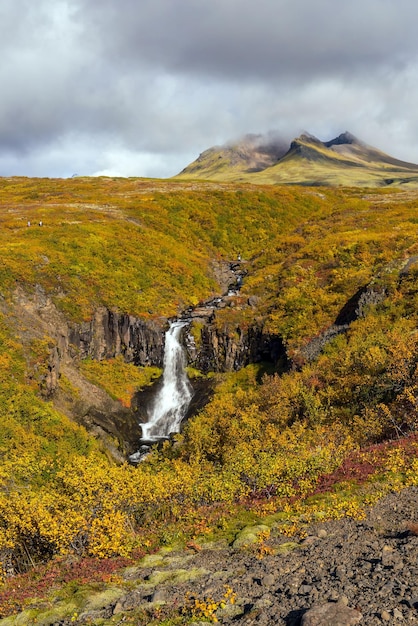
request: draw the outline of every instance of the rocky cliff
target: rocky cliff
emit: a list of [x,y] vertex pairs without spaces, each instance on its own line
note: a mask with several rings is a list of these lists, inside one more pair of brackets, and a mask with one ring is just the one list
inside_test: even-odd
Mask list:
[[189,331],[185,340],[189,363],[204,373],[236,371],[249,364],[264,361],[277,364],[280,359],[286,360],[286,354],[283,342],[280,337],[264,332],[262,322],[256,322],[244,328],[239,325],[227,326],[222,326],[217,323],[216,305],[200,308],[192,313]]
[[[43,396],[53,401],[58,408],[84,425],[92,432],[103,439],[113,455],[121,459],[136,449],[142,434],[139,423],[147,420],[146,409],[155,391],[152,387],[135,395],[130,408],[126,408],[84,377],[79,368],[80,361],[88,357],[98,361],[122,355],[125,361],[140,366],[151,365],[161,367],[163,362],[165,333],[168,327],[167,318],[147,320],[101,306],[96,308],[90,320],[78,323],[68,320],[41,287],[37,286],[31,293],[20,287],[16,288],[11,302],[2,301],[1,306],[19,337],[26,353],[30,355],[35,340],[46,345],[47,354],[42,372],[33,374]],[[203,373],[236,371],[251,363],[268,362],[283,371],[292,366],[297,367],[299,356],[301,363],[315,359],[330,340],[348,329],[352,321],[365,315],[369,306],[379,303],[386,295],[385,290],[372,284],[363,287],[344,305],[333,324],[296,353],[294,361],[290,364],[282,337],[265,331],[263,318],[254,315],[254,322],[244,325],[222,322],[222,310],[235,305],[246,272],[242,263],[234,262],[223,267],[223,281],[224,295],[213,298],[184,312],[181,318],[186,321],[183,340],[186,347],[188,363]],[[211,385],[194,380],[195,395],[187,417],[204,406],[212,392]],[[64,374],[74,391],[64,390],[59,381]],[[253,297],[249,297],[242,307],[257,307]],[[402,272],[409,271],[409,264]]]
[[164,348],[164,328],[167,322],[163,317],[158,321],[146,321],[127,314],[123,314],[100,306],[95,311],[90,321],[71,325],[68,330],[68,340],[72,350],[75,348],[80,358],[92,357],[94,359],[100,360],[114,357],[122,354],[126,361],[142,366],[151,365],[162,367]]

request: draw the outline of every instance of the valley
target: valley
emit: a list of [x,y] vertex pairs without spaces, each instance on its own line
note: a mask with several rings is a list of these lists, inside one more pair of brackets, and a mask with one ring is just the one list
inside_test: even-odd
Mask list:
[[[414,186],[415,167],[390,159],[387,170],[403,169],[408,184],[355,187],[264,184],[261,174],[257,182],[176,178],[168,180],[105,178],[42,179],[0,178],[0,451],[1,455],[0,546],[2,569],[0,616],[6,625],[14,626],[23,610],[28,623],[113,623],[116,600],[104,604],[111,613],[80,618],[71,589],[108,591],[114,574],[145,560],[188,545],[198,562],[202,546],[222,546],[225,558],[245,562],[247,551],[262,563],[278,545],[287,541],[300,545],[315,524],[361,524],[368,509],[390,494],[415,493],[418,485],[418,306],[418,192]],[[184,418],[138,463],[128,463],[146,437],[149,408],[161,384],[168,329],[176,319],[182,331],[176,336],[182,346],[192,398]],[[125,623],[172,625],[214,620],[217,611],[180,613],[187,600],[167,601],[173,612],[151,606],[119,609]],[[348,158],[341,148],[350,139],[350,159],[365,153],[349,135],[338,143],[318,145],[309,137],[291,148],[317,164],[330,151],[341,162]],[[53,593],[71,598],[53,622],[47,616],[57,598],[28,581],[49,569],[54,572]],[[303,615],[296,591],[283,601],[282,623]],[[273,605],[256,605],[252,617],[269,616],[279,599],[271,581],[267,595]],[[395,519],[399,532],[417,521],[415,512],[405,504],[405,520]],[[258,527],[253,544],[235,544],[245,527]],[[242,611],[238,623],[248,623],[242,582],[234,583]],[[413,584],[405,579],[409,605],[403,612],[414,617]],[[376,550],[384,549],[379,532],[374,526]],[[350,605],[357,601],[356,593],[346,592]],[[84,575],[68,576],[69,565]],[[328,600],[317,583],[319,599]]]

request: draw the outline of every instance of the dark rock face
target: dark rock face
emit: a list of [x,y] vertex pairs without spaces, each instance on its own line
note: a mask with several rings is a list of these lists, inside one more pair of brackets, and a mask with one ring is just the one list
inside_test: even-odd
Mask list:
[[346,332],[349,327],[349,324],[333,324],[319,335],[311,340],[307,345],[302,347],[300,353],[304,361],[311,362],[317,358],[325,346],[338,335]]
[[[126,361],[142,366],[149,365],[162,366],[164,353],[164,340],[166,319],[163,325],[100,308],[95,313],[91,321],[69,328],[69,347],[82,358],[89,356],[98,360],[109,358],[122,354]],[[279,337],[264,333],[262,327],[256,324],[245,329],[237,326],[233,329],[220,329],[215,323],[215,308],[200,309],[192,314],[192,321],[198,319],[201,323],[199,346],[197,347],[192,334],[186,333],[185,339],[188,363],[204,373],[211,371],[217,372],[238,370],[250,363],[264,361],[276,363],[285,353],[283,343]]]
[[214,383],[213,379],[201,378],[203,379],[198,378],[190,381],[193,389],[193,393],[192,398],[184,419],[185,421],[200,411],[210,400],[214,392]]
[[164,327],[166,320],[162,320],[161,324],[151,321],[145,321],[126,314],[122,314],[100,307],[95,312],[91,321],[75,325],[69,329],[69,341],[77,350],[81,358],[89,356],[98,360],[109,358],[122,354],[126,360],[142,366],[149,365],[162,366],[164,346]]
[[315,337],[305,346],[299,351],[304,360],[310,362],[317,358],[326,344],[338,335],[346,332],[353,321],[366,316],[368,307],[377,305],[385,299],[387,295],[386,291],[382,289],[376,289],[371,285],[366,285],[361,288],[347,301],[338,314],[334,323],[319,335]]
[[337,137],[327,142],[323,142],[326,147],[331,147],[335,145],[356,144],[362,145],[362,143],[353,135],[348,131],[344,132]]
[[202,326],[200,334],[200,345],[198,349],[191,341],[188,347],[188,356],[190,363],[198,369],[205,373],[210,371],[219,372],[238,370],[249,364],[263,361],[277,363],[280,357],[285,357],[285,350],[282,340],[278,337],[264,333],[262,328],[255,325],[243,330],[239,326],[234,329],[221,330],[215,324],[209,323]]
[[335,321],[335,325],[339,326],[343,325],[347,325],[359,318],[364,317],[367,313],[367,307],[376,305],[383,301],[387,295],[385,291],[381,289],[375,289],[370,284],[361,288],[348,300],[339,313]]
[[45,379],[41,388],[43,395],[48,398],[53,394],[56,389],[58,385],[58,381],[60,376],[60,355],[59,350],[57,346],[53,346],[49,357],[47,373]]
[[47,385],[50,392],[54,391],[54,385],[59,374],[59,363],[73,361],[76,357],[81,359],[88,357],[99,360],[115,357],[122,354],[127,362],[132,362],[138,365],[162,366],[164,347],[164,337],[167,321],[164,317],[157,320],[144,320],[127,314],[123,314],[100,306],[94,312],[90,321],[79,323],[72,323],[68,321],[41,287],[37,286],[34,293],[28,294],[20,287],[15,290],[13,309],[5,312],[12,315],[20,322],[19,326],[25,326],[29,329],[27,338],[22,334],[23,343],[34,337],[50,337],[55,343],[50,360],[51,374]]
[[115,460],[119,462],[125,462],[127,456],[135,451],[138,447],[142,434],[141,428],[139,424],[138,415],[135,411],[117,405],[117,403],[109,401],[108,403],[89,404],[88,402],[78,402],[74,409],[74,417],[76,421],[86,427],[89,432],[99,439],[101,439]]
[[[346,302],[339,312],[333,324],[312,340],[299,351],[303,361],[312,361],[317,358],[326,344],[338,335],[346,332],[353,321],[367,316],[369,308],[377,305],[384,301],[388,294],[385,288],[376,286],[376,284],[370,283],[362,287],[350,298]],[[399,272],[399,284],[401,284],[416,267],[418,256],[412,256],[405,261],[403,266]]]

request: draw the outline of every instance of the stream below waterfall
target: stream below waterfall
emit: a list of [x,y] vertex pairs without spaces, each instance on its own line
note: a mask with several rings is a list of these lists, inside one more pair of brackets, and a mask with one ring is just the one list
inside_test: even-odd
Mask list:
[[193,393],[185,368],[186,362],[185,351],[181,342],[182,330],[188,323],[183,321],[172,322],[165,336],[165,343],[162,384],[148,412],[148,421],[141,424],[142,432],[142,442],[155,442],[169,437],[171,433],[179,432],[181,423],[188,409]]

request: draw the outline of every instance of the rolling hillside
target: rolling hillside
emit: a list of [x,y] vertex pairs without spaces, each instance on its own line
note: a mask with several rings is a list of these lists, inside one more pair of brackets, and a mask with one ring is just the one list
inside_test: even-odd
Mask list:
[[260,136],[249,136],[233,145],[211,148],[200,155],[198,159],[186,167],[177,177],[240,182],[246,181],[257,184],[293,184],[315,186],[319,185],[332,186],[361,186],[365,187],[388,186],[418,186],[418,165],[405,162],[394,158],[362,142],[346,131],[331,141],[323,142],[311,135],[305,133],[292,141],[290,146],[286,151],[282,142]]
[[[5,623],[55,623],[62,620],[81,625],[76,600],[115,581],[115,568],[129,565],[133,572],[140,558],[159,549],[189,543],[198,553],[200,543],[222,540],[232,545],[246,526],[263,524],[277,536],[303,538],[309,523],[350,517],[363,520],[364,508],[388,493],[418,486],[418,190],[372,189],[266,185],[209,181],[74,178],[67,180],[0,178],[0,456],[0,617],[30,611]],[[189,319],[184,338],[193,385],[206,389],[206,396],[177,434],[151,451],[137,467],[126,462],[139,441],[143,406],[161,370],[165,331],[171,318]],[[320,167],[334,159],[362,172],[364,159],[378,159],[374,151],[346,135],[327,145],[308,137],[294,143],[281,162],[303,159]],[[192,623],[197,615],[176,609],[167,620],[148,607],[138,623],[174,625]],[[411,166],[380,156],[381,166],[413,172]],[[258,148],[258,166],[276,157],[277,151]],[[260,557],[268,550],[263,533],[254,540]],[[97,618],[96,624],[111,625],[113,617]],[[251,158],[242,153],[239,168]],[[70,598],[63,607],[55,598]]]

